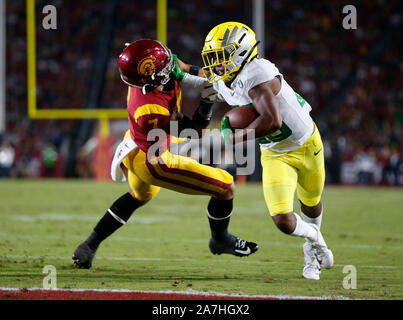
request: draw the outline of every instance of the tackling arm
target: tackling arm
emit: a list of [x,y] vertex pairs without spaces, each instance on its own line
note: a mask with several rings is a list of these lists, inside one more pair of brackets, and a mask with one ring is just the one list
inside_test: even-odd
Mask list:
[[[186,116],[182,113],[175,113],[171,115],[170,121],[178,121],[178,127],[179,131],[188,128],[196,129],[200,138],[202,135],[202,130],[206,128],[209,124],[211,120],[213,102],[207,99],[201,99],[199,106],[194,113],[191,119]],[[165,127],[161,128],[169,134],[170,134],[170,127],[169,122]]]

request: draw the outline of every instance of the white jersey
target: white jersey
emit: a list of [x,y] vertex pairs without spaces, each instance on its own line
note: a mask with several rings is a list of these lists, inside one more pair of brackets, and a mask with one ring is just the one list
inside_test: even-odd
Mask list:
[[229,89],[222,80],[215,82],[214,87],[229,105],[233,107],[253,104],[248,94],[250,89],[260,84],[271,80],[278,75],[281,77],[281,88],[276,97],[279,106],[279,110],[283,120],[282,127],[271,135],[256,139],[262,147],[269,150],[282,153],[291,151],[299,148],[310,138],[314,131],[314,126],[312,118],[310,117],[311,105],[306,101],[289,86],[276,66],[268,60],[255,58],[244,66],[240,73],[236,76]]

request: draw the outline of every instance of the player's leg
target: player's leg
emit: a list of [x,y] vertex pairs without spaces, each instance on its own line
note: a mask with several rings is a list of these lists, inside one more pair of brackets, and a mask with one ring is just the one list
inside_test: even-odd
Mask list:
[[146,155],[139,156],[139,161],[135,167],[136,173],[142,179],[148,183],[186,194],[199,195],[207,195],[211,196],[207,209],[207,213],[212,236],[210,243],[210,249],[214,254],[228,253],[240,256],[246,256],[256,251],[258,248],[257,244],[240,239],[232,235],[228,231],[228,227],[233,207],[233,199],[235,188],[232,176],[224,170],[201,164],[193,159],[166,152],[157,159],[146,159]]
[[96,225],[91,233],[86,240],[77,247],[72,257],[75,265],[80,268],[90,269],[92,261],[100,244],[113,233],[127,222],[133,212],[139,207],[145,204],[145,202],[135,199],[131,193],[127,192],[117,199],[110,207]]
[[211,233],[211,237],[209,244],[210,251],[214,254],[222,254],[224,253],[231,254],[242,257],[250,255],[258,250],[258,246],[256,243],[240,239],[228,232],[228,227],[232,213],[233,203],[233,198],[235,187],[234,182],[229,190],[230,191],[218,197],[212,196],[207,207],[207,212]]
[[[317,128],[315,128],[315,132],[311,138],[304,144],[304,160],[302,165],[299,169],[299,172],[297,188],[297,193],[301,206],[301,216],[304,221],[313,225],[319,231],[321,226],[323,213],[323,206],[321,202],[321,197],[324,186],[325,178],[325,172],[323,150],[323,145]],[[307,248],[312,245],[311,252],[314,252],[321,264],[325,268],[330,268],[333,266],[334,260],[332,252],[327,246],[322,235],[317,242],[308,241],[304,246]]]
[[[263,171],[262,181],[265,200],[271,216],[275,224],[283,233],[294,236],[315,240],[318,236],[318,231],[310,224],[302,220],[300,216],[293,211],[294,195],[298,179],[298,172],[294,165],[297,163],[300,156],[298,152],[294,152],[283,156],[277,156],[275,153],[262,149],[262,156],[261,160]],[[303,274],[305,278],[314,279],[319,279],[320,275],[320,270],[319,263],[313,255],[313,259],[309,263],[311,270],[304,270]]]
[[217,196],[212,196],[209,201],[207,208],[207,214],[211,231],[212,239],[219,241],[225,241],[229,236],[228,228],[233,208],[233,200],[235,189],[235,185],[233,182],[228,189],[224,194]]
[[323,206],[321,202],[320,202],[316,205],[310,206],[306,205],[300,200],[301,214],[301,216],[303,220],[309,223],[315,224],[320,229],[322,221]]
[[279,156],[267,150],[261,149],[262,155],[261,160],[263,172],[262,177],[263,190],[266,203],[272,218],[275,224],[283,233],[293,235],[306,237],[311,235],[311,227],[303,223],[298,222],[302,219],[293,212],[294,196],[295,190],[297,186],[298,174],[297,169],[291,164],[294,160],[295,156],[286,154],[286,155]]
[[325,180],[325,174],[324,155],[323,144],[317,127],[315,125],[315,131],[311,138],[304,144],[304,160],[300,168],[300,173],[298,179],[297,192],[301,207],[301,216],[305,222],[316,224],[319,228],[321,227],[323,208],[322,203],[320,202]]
[[78,246],[73,255],[74,264],[80,268],[90,268],[92,264],[92,261],[100,244],[113,233],[127,222],[135,210],[147,203],[150,200],[159,192],[159,187],[147,184],[137,177],[132,170],[126,168],[130,168],[130,163],[137,151],[130,155],[123,161],[125,164],[125,174],[129,183],[131,191],[124,194],[115,201],[108,209],[102,218],[98,222],[89,236],[85,241]]

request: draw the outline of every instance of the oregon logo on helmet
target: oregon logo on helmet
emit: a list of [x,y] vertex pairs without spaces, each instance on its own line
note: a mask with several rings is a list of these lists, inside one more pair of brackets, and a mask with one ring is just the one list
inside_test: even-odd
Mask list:
[[[252,29],[244,24],[237,22],[225,22],[214,27],[207,35],[202,52],[202,57],[204,65],[203,70],[209,81],[214,82],[221,80],[228,82],[232,81],[238,72],[240,71],[244,64],[250,61],[257,56],[257,44],[255,34]],[[217,72],[218,67],[224,71]]]
[[155,72],[156,68],[154,63],[156,60],[156,58],[152,56],[148,56],[139,61],[137,68],[138,73],[141,75],[145,76],[149,76],[153,74]]

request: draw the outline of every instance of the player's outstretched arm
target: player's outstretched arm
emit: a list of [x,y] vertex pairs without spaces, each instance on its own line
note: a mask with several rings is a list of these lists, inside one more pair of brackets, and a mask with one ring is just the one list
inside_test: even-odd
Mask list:
[[197,91],[203,92],[209,83],[205,77],[203,72],[201,68],[197,66],[185,63],[179,59],[176,54],[173,54],[173,60],[174,66],[170,76],[171,79],[176,80],[193,88],[199,90]]
[[[190,81],[186,79],[189,75],[197,77],[205,78],[204,74],[200,67],[193,65],[185,63],[181,60],[178,58],[176,54],[173,54],[173,60],[174,66],[172,71],[170,77],[175,80],[182,81],[192,82],[190,79]],[[191,82],[190,84],[193,86]]]
[[178,65],[180,69],[184,72],[201,77],[205,77],[203,72],[201,68],[197,66],[190,64],[188,64],[184,62],[178,58]]

